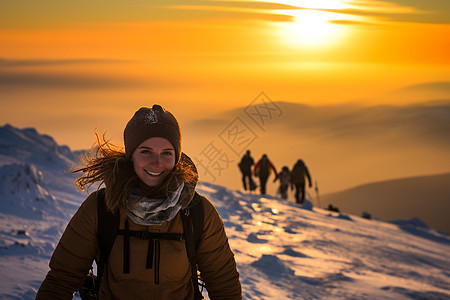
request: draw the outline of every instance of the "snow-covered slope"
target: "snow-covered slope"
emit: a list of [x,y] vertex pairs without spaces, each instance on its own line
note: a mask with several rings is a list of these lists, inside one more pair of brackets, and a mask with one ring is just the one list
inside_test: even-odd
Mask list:
[[293,203],[288,203],[274,197],[262,197],[258,195],[250,195],[209,184],[203,184],[201,189],[215,204],[224,219],[231,245],[235,252],[242,280],[244,299],[450,299],[450,259],[448,255],[450,248],[450,236],[426,228],[419,220],[399,221],[397,225],[350,215],[345,215],[314,208],[304,209]]
[[[34,165],[40,173],[41,171],[50,187],[57,189],[66,189],[70,188],[75,191],[70,181],[58,181],[62,177],[66,177],[75,178],[67,173],[76,165],[80,155],[71,151],[69,147],[58,145],[54,139],[50,136],[38,133],[36,129],[32,128],[19,129],[8,124],[0,128],[0,165],[16,163]],[[53,185],[56,181],[59,185]],[[61,184],[65,185],[62,188]]]
[[[309,200],[303,208],[275,197],[250,194],[203,182],[198,185],[198,192],[208,197],[216,206],[224,221],[232,249],[234,250],[241,278],[244,299],[450,299],[450,236],[428,228],[419,220],[406,220],[390,223],[331,212],[313,207]],[[65,165],[36,162],[15,157],[13,153],[4,156],[0,170],[0,293],[0,299],[34,299],[35,294],[48,269],[48,261],[68,221],[86,195],[68,187],[74,178],[60,171]]]
[[0,197],[2,205],[1,211],[7,213],[24,217],[38,218],[45,214],[53,213],[57,207],[55,199],[45,187],[42,172],[37,170],[34,165],[26,164],[8,164],[0,167]]
[[342,191],[323,195],[319,198],[324,208],[331,204],[337,206],[341,211],[359,215],[365,211],[382,220],[393,220],[401,218],[406,218],[417,217],[421,219],[430,227],[440,230],[446,233],[450,233],[450,220],[449,216],[450,208],[450,173],[433,175],[412,177],[393,180],[389,180],[362,185]]

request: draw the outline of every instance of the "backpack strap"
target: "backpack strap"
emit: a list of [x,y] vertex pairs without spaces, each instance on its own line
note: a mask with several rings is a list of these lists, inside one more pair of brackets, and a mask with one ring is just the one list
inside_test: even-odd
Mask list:
[[[195,299],[203,299],[202,293],[200,292],[198,280],[196,249],[201,239],[203,233],[204,213],[202,198],[196,191],[192,200],[186,208],[181,211],[181,215],[187,252],[191,268],[191,275],[194,288]],[[106,269],[106,262],[109,256],[117,234],[124,234],[123,230],[119,230],[120,216],[119,212],[114,214],[106,208],[105,201],[105,187],[97,191],[98,234],[98,238],[100,251],[100,256],[97,262],[97,276],[99,283]],[[141,232],[137,232],[129,231],[128,234],[137,235],[136,237],[152,240],[153,238],[177,240],[183,239],[178,234],[163,236],[141,236]]]
[[[155,259],[155,263],[156,267],[159,267],[159,240],[166,240],[181,241],[184,239],[184,235],[181,233],[165,233],[131,230],[129,228],[129,224],[128,219],[125,219],[124,225],[124,229],[119,229],[116,231],[116,235],[124,235],[123,262],[123,274],[129,274],[130,270],[130,237],[132,237],[144,240],[148,240],[147,260],[146,265],[146,269],[153,269],[153,258],[154,254],[158,259]],[[159,276],[159,270],[155,267],[155,279]],[[155,280],[157,284],[158,280]]]
[[195,299],[203,299],[202,293],[199,288],[198,277],[198,272],[196,250],[200,240],[203,232],[204,214],[203,205],[201,197],[196,191],[194,196],[189,206],[182,210],[181,217],[182,217],[183,227],[185,238],[186,247],[191,269],[191,278],[193,285],[194,289],[194,293]]
[[160,240],[165,240],[182,241],[184,238],[183,234],[179,233],[170,233],[150,232],[146,231],[128,230],[127,234],[125,231],[120,229],[117,231],[117,235],[123,235],[128,234],[128,235],[138,239],[147,240],[157,239]]
[[115,240],[119,226],[120,218],[120,214],[116,213],[114,214],[106,208],[105,201],[105,187],[97,191],[97,203],[98,225],[98,239],[100,251],[100,256],[98,262],[96,259],[97,267],[97,277],[100,281],[104,273],[106,265],[106,262],[108,258]]

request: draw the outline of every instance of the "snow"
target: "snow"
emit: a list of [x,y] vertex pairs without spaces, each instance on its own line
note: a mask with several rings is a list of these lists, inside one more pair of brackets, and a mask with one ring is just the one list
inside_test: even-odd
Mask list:
[[[231,247],[234,251],[242,283],[243,299],[450,299],[450,236],[427,227],[420,219],[400,220],[391,223],[314,208],[315,199],[309,199],[303,207],[273,196],[252,194],[201,181],[196,190],[207,197],[213,202],[223,219]],[[57,151],[59,159],[35,161],[36,157],[42,157],[61,148],[53,143],[50,137],[42,136],[29,128],[25,133],[11,127],[16,132],[9,148],[18,150],[9,153],[1,152],[0,177],[0,299],[33,299],[48,270],[48,261],[68,221],[88,193],[77,192],[73,185],[73,176],[65,172],[68,163],[74,162],[74,153]],[[23,155],[31,150],[21,149],[23,143],[27,148],[31,144],[40,145],[33,154]],[[0,138],[0,146],[8,142],[3,134]]]

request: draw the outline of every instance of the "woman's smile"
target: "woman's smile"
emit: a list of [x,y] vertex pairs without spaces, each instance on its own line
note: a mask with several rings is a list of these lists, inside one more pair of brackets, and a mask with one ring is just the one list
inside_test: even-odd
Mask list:
[[152,171],[154,172],[144,169],[144,171],[146,171],[149,175],[154,176],[158,176],[162,174],[163,172],[164,171],[158,172]]

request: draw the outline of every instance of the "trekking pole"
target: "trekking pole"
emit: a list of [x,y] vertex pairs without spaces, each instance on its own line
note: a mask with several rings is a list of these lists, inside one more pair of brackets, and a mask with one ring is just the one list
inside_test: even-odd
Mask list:
[[315,181],[315,188],[316,196],[318,204],[318,207],[321,208],[320,199],[318,185],[317,181]]

